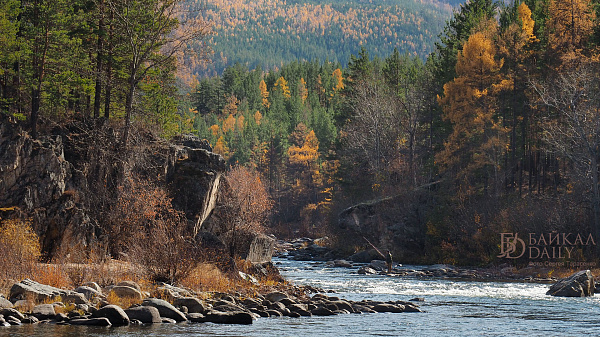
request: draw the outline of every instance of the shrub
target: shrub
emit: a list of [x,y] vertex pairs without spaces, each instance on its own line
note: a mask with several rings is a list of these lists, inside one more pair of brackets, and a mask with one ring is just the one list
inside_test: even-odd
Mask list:
[[40,246],[38,237],[33,231],[29,221],[13,220],[3,220],[0,224],[0,278],[4,280],[20,280],[27,277],[31,277],[38,261],[40,257]]
[[120,189],[119,201],[113,216],[110,237],[111,251],[118,256],[124,253],[128,261],[139,267],[150,280],[174,283],[186,277],[199,261],[201,251],[188,229],[187,221],[183,213],[174,209],[165,189],[145,181],[131,178]]

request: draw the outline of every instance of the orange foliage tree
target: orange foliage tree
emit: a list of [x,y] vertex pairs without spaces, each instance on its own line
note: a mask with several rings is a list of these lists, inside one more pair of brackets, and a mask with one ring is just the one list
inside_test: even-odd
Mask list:
[[442,106],[444,113],[443,117],[452,123],[452,131],[444,145],[444,149],[435,157],[444,169],[449,169],[458,180],[460,189],[468,194],[476,193],[479,187],[487,188],[486,181],[501,182],[499,168],[503,153],[506,147],[505,137],[508,131],[498,116],[496,103],[498,93],[512,87],[512,81],[501,78],[500,70],[505,60],[496,58],[496,48],[493,41],[493,37],[495,33],[495,25],[489,24],[486,29],[472,34],[459,52],[456,67],[457,77],[452,81],[444,85],[444,97],[438,97],[438,102]]

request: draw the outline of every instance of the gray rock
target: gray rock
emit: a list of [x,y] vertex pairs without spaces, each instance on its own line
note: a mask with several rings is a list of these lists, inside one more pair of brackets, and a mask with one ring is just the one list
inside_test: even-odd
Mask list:
[[96,291],[100,293],[102,293],[102,290],[100,286],[95,282],[87,282],[82,285],[83,286],[85,286],[91,288]]
[[546,294],[549,295],[563,297],[584,297],[593,296],[595,288],[594,285],[594,279],[590,270],[582,270],[564,279],[562,279],[550,287]]
[[141,292],[141,288],[138,283],[134,282],[135,281],[131,281],[125,280],[127,281],[122,281],[117,284],[117,286],[125,286],[133,288]]
[[125,311],[130,320],[136,319],[145,324],[150,324],[161,323],[161,319],[160,314],[157,308],[150,306],[141,306],[137,307],[133,307],[126,310]]
[[288,295],[282,292],[271,292],[265,296],[266,299],[272,302],[277,302],[289,297]]
[[404,312],[405,307],[404,306],[399,304],[397,305],[386,303],[381,303],[376,305],[372,308],[374,311],[382,313],[383,312],[397,313],[401,313]]
[[94,312],[92,315],[92,318],[101,318],[103,317],[108,319],[112,325],[117,326],[124,326],[129,324],[129,317],[122,308],[116,305],[107,305]]
[[242,312],[238,312],[226,313],[213,311],[205,315],[205,321],[214,323],[223,324],[253,324],[253,317],[250,313]]
[[0,315],[2,315],[6,318],[5,319],[9,317],[10,316],[12,316],[20,320],[24,319],[25,317],[22,313],[17,310],[13,308],[5,308],[1,310],[0,311]]
[[378,313],[370,307],[369,307],[365,305],[353,304],[354,313]]
[[169,318],[165,317],[161,317],[161,323],[168,324],[176,324],[177,322],[176,320]]
[[55,310],[55,306],[52,304],[41,304],[35,306],[32,311],[32,315],[41,320],[49,319],[54,318],[56,314]]
[[190,313],[186,315],[188,321],[195,323],[202,323],[206,322],[205,316],[203,314],[199,313]]
[[351,267],[353,266],[352,263],[349,262],[345,260],[334,260],[334,267],[352,268]]
[[387,270],[387,264],[385,261],[381,260],[372,260],[369,265],[368,267],[369,267],[379,272],[379,271],[383,271]]
[[10,290],[9,298],[12,300],[33,298],[35,301],[42,302],[46,300],[49,300],[58,296],[63,296],[67,294],[67,291],[61,289],[38,283],[29,279],[25,279],[20,282],[13,284]]
[[34,316],[29,316],[20,321],[24,324],[36,324],[40,322],[40,320]]
[[339,301],[331,301],[331,303],[335,305],[338,309],[339,310],[345,310],[349,312],[349,313],[353,313],[354,311],[354,310],[350,303],[347,302],[342,300],[337,300]]
[[192,297],[192,294],[186,289],[178,287],[173,286],[165,283],[161,283],[156,290],[157,296],[159,293],[161,298],[165,298],[171,301],[178,298],[183,297]]
[[8,316],[6,317],[5,318],[6,322],[10,324],[11,325],[22,325],[22,324],[21,320],[13,316]]
[[368,263],[371,261],[380,257],[378,253],[373,249],[369,250],[367,250],[356,253],[350,256],[349,259],[350,260],[357,263]]
[[60,313],[56,314],[54,319],[58,322],[65,322],[69,319],[67,315],[63,313]]
[[91,300],[95,298],[102,298],[104,297],[101,291],[99,291],[91,287],[87,286],[81,286],[74,289],[75,292],[83,294],[87,300]]
[[84,294],[77,292],[71,292],[61,296],[63,302],[66,303],[83,304],[87,304],[89,303],[86,298]]
[[109,319],[104,317],[99,317],[101,318],[77,318],[69,320],[68,323],[72,325],[96,326],[111,326]]
[[265,311],[268,315],[268,317],[283,317],[283,315],[280,311],[271,309],[269,309]]
[[178,310],[171,304],[163,300],[159,299],[152,298],[150,299],[145,299],[141,305],[147,306],[151,306],[157,308],[159,312],[161,317],[171,318],[178,322],[185,321],[187,320],[186,316],[182,312]]
[[7,299],[2,296],[0,296],[0,309],[5,308],[12,308],[13,306],[12,302],[8,301]]
[[317,307],[313,309],[310,311],[312,315],[317,316],[328,316],[335,315],[335,312],[323,306],[317,306]]
[[123,298],[130,298],[138,300],[142,300],[144,298],[143,297],[140,291],[132,287],[126,286],[115,286],[110,289],[111,293],[112,292],[117,296]]
[[374,269],[368,266],[363,266],[358,269],[357,273],[363,275],[370,275],[377,274],[377,270]]

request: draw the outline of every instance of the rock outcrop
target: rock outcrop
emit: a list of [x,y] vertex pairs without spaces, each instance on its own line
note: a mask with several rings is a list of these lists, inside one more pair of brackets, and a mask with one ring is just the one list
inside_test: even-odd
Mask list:
[[[422,204],[419,200],[419,194],[415,192],[363,203],[352,206],[342,211],[338,217],[338,225],[341,230],[347,232],[347,239],[353,240],[352,244],[363,245],[367,250],[372,249],[362,237],[368,237],[380,250],[389,248],[395,259],[399,261],[416,258],[422,255],[424,251],[425,233],[426,227],[423,220]],[[356,257],[367,259],[367,252],[364,257]]]
[[171,143],[143,134],[138,146],[134,145],[128,150],[121,149],[118,133],[106,123],[100,124],[90,121],[75,121],[71,124],[56,128],[47,135],[34,139],[17,124],[0,117],[0,218],[31,218],[34,230],[39,235],[45,257],[50,258],[60,253],[57,249],[67,249],[73,247],[85,248],[106,239],[108,231],[100,225],[106,222],[107,207],[117,202],[116,192],[126,176],[125,172],[131,171],[150,179],[162,178],[159,183],[169,187],[175,208],[184,212],[194,234],[198,232],[216,205],[220,180],[226,168],[225,162],[220,155],[210,152],[210,145],[194,136],[180,137]]
[[582,270],[566,278],[559,280],[556,284],[552,285],[546,294],[549,295],[561,297],[584,297],[593,296],[595,288],[594,278],[590,270]]

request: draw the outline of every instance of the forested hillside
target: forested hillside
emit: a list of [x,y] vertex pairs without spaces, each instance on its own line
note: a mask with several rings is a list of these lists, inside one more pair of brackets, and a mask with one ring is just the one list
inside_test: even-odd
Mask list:
[[[268,190],[275,211],[269,218],[270,230],[282,236],[329,234],[350,250],[365,243],[354,234],[343,237],[336,225],[341,210],[361,202],[393,198],[402,212],[393,225],[419,227],[420,262],[485,263],[496,261],[499,254],[499,233],[592,233],[600,239],[600,129],[599,26],[595,0],[530,0],[496,3],[491,0],[472,0],[458,7],[437,36],[423,18],[451,9],[445,5],[424,1],[395,10],[396,2],[357,2],[361,11],[335,1],[329,3],[263,2],[203,3],[205,19],[184,11],[192,3],[181,0],[101,0],[95,1],[1,0],[0,110],[13,121],[19,120],[36,138],[74,120],[90,121],[119,141],[111,150],[128,149],[132,127],[140,135],[155,133],[167,138],[179,133],[198,133],[233,167],[248,169]],[[220,29],[266,43],[278,40],[265,32],[278,30],[290,47],[300,48],[308,35],[321,36],[320,41],[344,41],[348,61],[333,47],[336,59],[320,52],[288,61],[271,59],[278,51],[257,46],[262,65],[247,61],[227,66],[219,76],[203,76],[192,92],[178,95],[175,70],[194,78],[175,60],[188,59],[188,67],[204,49],[198,38],[207,36],[211,10],[228,7],[229,20],[214,23],[214,32]],[[234,40],[222,42],[223,59],[249,49]],[[432,35],[394,36],[391,27],[427,29]],[[373,228],[384,246],[393,248],[394,237],[387,228]],[[581,259],[594,257],[592,247],[579,247],[574,253]],[[278,15],[250,16],[248,10],[263,11],[270,6]],[[341,17],[354,17],[352,23],[343,23]],[[340,29],[330,26],[337,16]],[[192,54],[187,47],[201,48]]]
[[451,7],[459,1],[417,0],[353,1],[330,0],[324,1],[243,0],[229,1],[186,0],[194,4],[200,3],[205,12],[205,18],[213,23],[214,35],[207,44],[215,51],[211,63],[192,65],[191,74],[212,75],[221,74],[225,67],[240,63],[252,69],[258,65],[268,69],[297,60],[328,60],[346,65],[351,53],[356,54],[363,45],[373,56],[386,57],[396,48],[402,53],[406,52],[424,58],[433,51],[434,43],[445,22],[451,15]]
[[[239,65],[226,68],[222,76],[202,79],[195,94],[196,110],[195,126],[231,164],[255,167],[262,175],[275,202],[274,227],[291,235],[317,235],[334,227],[340,210],[358,202],[402,195],[406,197],[401,207],[411,210],[400,223],[411,222],[423,229],[423,251],[428,261],[484,263],[496,260],[500,232],[579,232],[600,234],[600,193],[598,187],[598,118],[595,107],[600,80],[595,72],[598,66],[596,14],[590,1],[518,1],[508,5],[487,0],[473,0],[462,6],[447,23],[434,51],[424,63],[419,57],[394,51],[383,58],[374,57],[382,50],[364,46],[346,62],[293,61],[270,71]],[[349,237],[343,243],[361,245],[362,240]],[[578,254],[591,254],[593,250],[582,248]],[[383,237],[392,235],[379,227]]]

